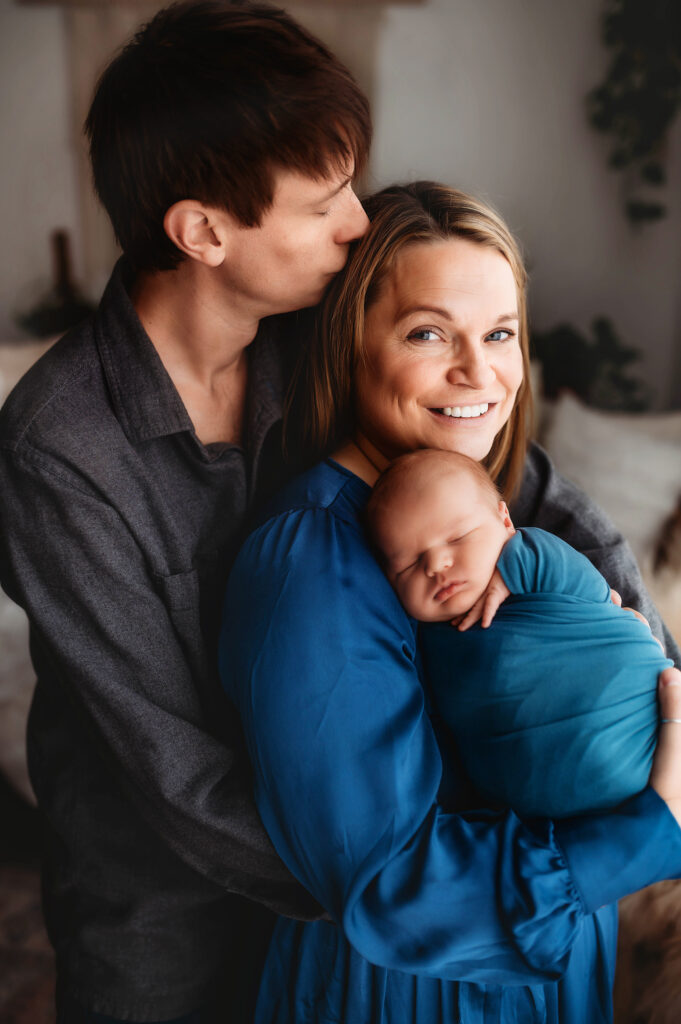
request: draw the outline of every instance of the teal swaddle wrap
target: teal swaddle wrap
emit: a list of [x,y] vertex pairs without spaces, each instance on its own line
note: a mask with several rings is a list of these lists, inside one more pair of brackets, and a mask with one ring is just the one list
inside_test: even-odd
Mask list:
[[519,815],[563,817],[613,806],[646,787],[658,732],[657,679],[662,669],[670,665],[647,627],[632,614],[612,604],[608,584],[587,558],[551,534],[534,528],[519,530],[506,544],[497,565],[511,593],[486,631],[478,625],[462,633],[447,624],[423,625],[421,634],[424,663],[435,707],[454,739],[467,773],[485,800],[512,807]]

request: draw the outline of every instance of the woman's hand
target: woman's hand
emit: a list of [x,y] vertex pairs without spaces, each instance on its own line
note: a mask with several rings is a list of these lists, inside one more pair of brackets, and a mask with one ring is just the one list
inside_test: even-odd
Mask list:
[[[630,611],[643,623],[650,629],[649,621],[640,612],[633,608],[625,606],[624,611]],[[619,593],[611,588],[610,593],[612,602],[619,607],[622,607],[622,599]],[[658,644],[663,652],[665,653],[664,645],[660,639],[653,634],[653,638]]]
[[482,628],[487,628],[491,623],[501,603],[510,595],[510,591],[504,582],[499,570],[496,568],[485,591],[468,612],[453,619],[451,624],[457,626],[460,631],[464,631],[480,619]]
[[668,668],[661,673],[658,688],[660,716],[660,728],[658,744],[653,763],[650,779],[650,784],[667,804],[677,821],[681,826],[681,672],[675,668]]

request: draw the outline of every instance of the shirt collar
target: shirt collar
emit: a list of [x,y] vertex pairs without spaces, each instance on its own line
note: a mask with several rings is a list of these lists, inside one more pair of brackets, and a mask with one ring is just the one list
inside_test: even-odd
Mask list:
[[[115,413],[128,439],[134,444],[181,432],[188,432],[195,437],[193,425],[181,399],[154,346],[138,318],[127,289],[133,278],[126,260],[122,257],[116,265],[101,301],[95,320],[95,335]],[[246,440],[250,458],[256,461],[266,435],[272,426],[282,415],[283,371],[276,338],[275,317],[262,322],[249,352],[249,371],[246,408]]]

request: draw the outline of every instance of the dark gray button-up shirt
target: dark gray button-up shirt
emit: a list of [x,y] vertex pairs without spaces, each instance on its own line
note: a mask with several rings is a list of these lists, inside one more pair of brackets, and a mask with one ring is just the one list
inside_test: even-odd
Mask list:
[[29,726],[29,762],[32,781],[47,822],[45,858],[45,914],[63,978],[89,1007],[114,1016],[150,1019],[173,1017],[198,1004],[230,954],[230,944],[243,944],[250,904],[227,893],[242,894],[293,916],[315,916],[316,906],[277,859],[252,804],[249,768],[234,715],[219,686],[216,663],[218,621],[228,566],[250,505],[280,480],[281,368],[273,325],[264,323],[250,350],[245,446],[203,445],[127,295],[123,263],[117,266],[96,316],[56,344],[22,380],[0,414],[0,580],[9,595],[27,610],[31,623],[31,652],[38,680]]

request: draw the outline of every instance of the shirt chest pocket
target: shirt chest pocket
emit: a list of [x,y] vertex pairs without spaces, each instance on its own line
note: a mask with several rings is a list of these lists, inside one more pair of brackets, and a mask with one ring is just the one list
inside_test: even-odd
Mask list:
[[205,646],[200,613],[200,587],[199,574],[195,568],[185,572],[155,576],[159,594],[164,604],[186,659],[194,675],[203,675],[205,668]]
[[157,575],[156,579],[164,602],[172,614],[189,612],[193,609],[198,611],[199,605],[199,579],[197,570],[193,569],[185,572],[167,575]]

